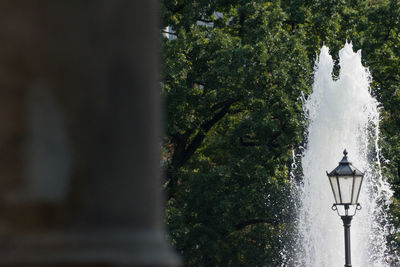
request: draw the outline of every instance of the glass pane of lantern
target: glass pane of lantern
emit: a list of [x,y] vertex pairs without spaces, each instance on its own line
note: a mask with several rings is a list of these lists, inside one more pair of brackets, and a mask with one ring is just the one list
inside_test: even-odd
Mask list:
[[344,176],[340,177],[339,175],[339,185],[342,202],[342,204],[349,204],[351,203],[353,182],[353,176]]
[[335,199],[336,204],[339,204],[340,203],[339,190],[337,181],[337,177],[335,176],[331,177],[329,177],[329,178],[333,192]]
[[357,204],[358,199],[358,195],[360,190],[362,180],[362,176],[355,176],[354,186],[353,193],[352,204]]

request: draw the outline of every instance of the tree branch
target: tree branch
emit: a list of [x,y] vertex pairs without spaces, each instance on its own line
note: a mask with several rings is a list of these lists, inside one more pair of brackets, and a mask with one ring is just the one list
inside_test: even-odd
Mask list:
[[163,30],[160,32],[167,34],[177,36],[177,34],[173,32],[165,31],[167,30]]
[[197,20],[207,24],[212,23],[213,23],[213,20],[207,20],[203,18],[198,18]]
[[176,169],[182,166],[187,162],[197,149],[202,143],[208,131],[219,121],[227,114],[232,104],[238,101],[238,99],[232,99],[220,103],[215,105],[211,109],[213,112],[221,108],[210,120],[200,125],[198,132],[194,137],[189,144],[187,144],[190,136],[194,131],[194,129],[189,129],[183,134],[176,134],[170,136],[174,139],[175,146],[175,150],[172,157],[172,167]]
[[220,108],[225,106],[227,105],[231,105],[239,100],[240,99],[229,99],[227,100],[216,104],[211,107],[211,111],[214,112]]
[[258,224],[273,224],[275,225],[280,223],[280,221],[276,219],[264,218],[253,218],[240,223],[235,226],[235,231],[239,231],[248,226]]
[[174,151],[172,157],[171,164],[166,170],[166,175],[168,195],[169,200],[174,194],[174,189],[178,182],[176,176],[175,178],[174,172],[184,165],[201,145],[208,131],[229,112],[229,110],[232,104],[238,101],[238,99],[233,100],[225,101],[224,102],[225,105],[215,104],[222,107],[212,118],[201,125],[197,133],[189,144],[187,144],[190,136],[194,133],[194,129],[188,129],[185,133],[181,134],[180,133],[172,134],[171,137],[174,144],[175,142]]
[[200,146],[205,138],[208,131],[219,121],[227,114],[231,106],[235,101],[233,100],[228,102],[227,102],[223,108],[218,112],[214,115],[212,119],[208,121],[201,125],[200,130],[187,147],[181,159],[180,166],[183,166],[190,158]]

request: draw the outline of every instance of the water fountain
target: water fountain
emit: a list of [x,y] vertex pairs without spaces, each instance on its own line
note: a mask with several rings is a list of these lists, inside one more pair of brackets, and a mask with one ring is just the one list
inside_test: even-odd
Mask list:
[[390,187],[382,175],[380,167],[380,151],[378,146],[379,130],[379,109],[377,100],[371,94],[370,89],[371,77],[368,70],[361,64],[361,51],[353,52],[352,43],[348,43],[339,51],[339,61],[340,71],[337,78],[332,77],[334,62],[329,53],[329,48],[323,45],[315,65],[313,92],[303,101],[303,107],[307,120],[306,144],[301,156],[301,165],[303,172],[302,184],[297,187],[298,197],[300,201],[297,222],[298,235],[296,244],[298,248],[294,257],[294,266],[321,267],[329,267],[344,266],[344,247],[342,222],[335,212],[330,209],[334,201],[326,171],[331,170],[337,165],[342,155],[342,151],[346,148],[349,153],[349,160],[365,173],[364,181],[359,200],[362,206],[362,210],[358,212],[352,223],[352,254],[353,266],[390,266],[387,262],[389,256],[386,241],[389,231],[387,208],[392,194]]

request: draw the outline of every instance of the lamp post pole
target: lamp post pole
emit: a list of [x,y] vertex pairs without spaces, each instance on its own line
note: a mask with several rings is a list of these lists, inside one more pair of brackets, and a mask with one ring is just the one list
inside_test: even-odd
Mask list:
[[[350,233],[351,220],[356,213],[356,211],[361,209],[361,205],[358,203],[358,199],[364,174],[352,165],[353,164],[347,160],[347,150],[343,151],[344,156],[335,169],[329,173],[327,172],[335,200],[332,209],[336,211],[343,221],[345,245],[345,267],[351,267],[351,256]],[[349,214],[350,206],[355,206],[353,214]],[[340,213],[338,206],[342,207]],[[342,213],[344,207],[344,214]]]
[[342,216],[341,217],[341,218],[343,222],[344,230],[345,250],[345,267],[350,267],[352,266],[351,261],[351,248],[350,235],[350,231],[351,221],[353,216],[348,215],[348,211],[349,207],[347,204],[345,207],[346,215]]

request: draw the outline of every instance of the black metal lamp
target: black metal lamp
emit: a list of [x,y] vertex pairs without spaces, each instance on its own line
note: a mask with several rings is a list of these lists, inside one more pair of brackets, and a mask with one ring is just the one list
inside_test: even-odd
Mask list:
[[[347,150],[343,151],[344,156],[337,167],[334,170],[327,174],[331,185],[335,200],[335,204],[333,204],[332,209],[337,211],[342,220],[344,225],[345,245],[345,267],[351,267],[350,233],[351,220],[357,210],[362,209],[358,201],[360,191],[364,174],[352,165],[353,164],[347,160]],[[336,205],[340,205],[344,206],[345,214],[340,214]],[[356,207],[353,214],[349,214],[350,205],[356,205]]]

